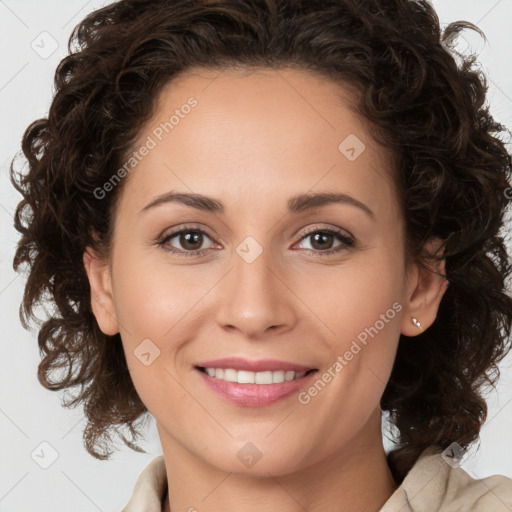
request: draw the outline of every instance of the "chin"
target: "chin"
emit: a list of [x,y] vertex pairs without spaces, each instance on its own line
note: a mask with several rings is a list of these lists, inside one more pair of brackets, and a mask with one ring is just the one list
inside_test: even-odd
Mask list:
[[233,450],[225,449],[218,453],[210,453],[206,463],[224,472],[244,476],[262,477],[287,475],[302,469],[313,463],[310,459],[306,460],[303,446],[289,447],[287,450],[281,449],[267,442],[265,447],[258,448],[258,442],[253,443],[249,441],[240,445],[237,443]]

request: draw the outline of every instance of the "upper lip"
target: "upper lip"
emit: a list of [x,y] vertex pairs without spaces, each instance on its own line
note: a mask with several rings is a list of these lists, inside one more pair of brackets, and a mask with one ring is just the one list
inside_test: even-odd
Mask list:
[[261,360],[253,360],[237,357],[230,357],[219,359],[199,362],[195,365],[198,367],[208,368],[231,369],[254,372],[271,371],[291,371],[300,372],[310,370],[314,368],[291,362],[286,361],[269,359]]

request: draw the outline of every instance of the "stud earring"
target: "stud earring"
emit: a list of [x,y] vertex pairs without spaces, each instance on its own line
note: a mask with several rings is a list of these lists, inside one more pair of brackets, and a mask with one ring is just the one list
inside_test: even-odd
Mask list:
[[419,320],[414,317],[411,317],[411,320],[413,324],[417,327],[423,332],[423,329]]

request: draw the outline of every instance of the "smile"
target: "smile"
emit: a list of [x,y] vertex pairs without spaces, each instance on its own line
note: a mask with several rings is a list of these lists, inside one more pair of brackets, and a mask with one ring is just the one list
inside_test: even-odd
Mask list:
[[[274,371],[267,371],[255,372],[243,370],[217,368],[209,367],[199,369],[212,377],[228,382],[235,382],[241,384],[256,384],[267,385],[281,383],[287,381],[291,381],[299,379],[306,375],[307,371],[296,372],[291,370],[287,371],[280,370]],[[309,370],[310,372],[315,370]]]
[[311,380],[318,369],[291,362],[275,360],[263,360],[257,361],[236,357],[199,362],[193,367],[204,384],[217,395],[223,399],[235,405],[245,407],[264,407],[283,400],[299,392],[303,388],[310,384]]

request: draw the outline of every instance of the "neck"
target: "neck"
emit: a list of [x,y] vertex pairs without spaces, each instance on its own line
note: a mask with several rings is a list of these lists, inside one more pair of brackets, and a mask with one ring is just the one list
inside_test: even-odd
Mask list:
[[376,415],[372,415],[373,431],[378,430],[379,437],[352,439],[346,446],[315,464],[285,475],[252,477],[221,471],[199,459],[176,441],[172,442],[169,437],[161,437],[167,469],[168,491],[163,512],[179,510],[227,512],[244,512],[256,509],[260,512],[269,512],[277,510],[284,512],[318,512],[328,510],[336,510],[340,512],[378,512],[397,487],[387,462],[382,440],[379,410],[378,429],[375,428]]

